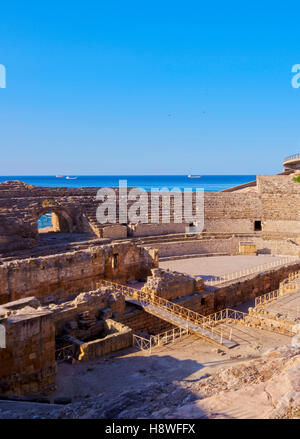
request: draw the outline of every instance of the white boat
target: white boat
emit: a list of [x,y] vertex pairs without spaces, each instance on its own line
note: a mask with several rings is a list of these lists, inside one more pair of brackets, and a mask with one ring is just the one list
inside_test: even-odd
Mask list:
[[66,179],[73,180],[77,179],[79,177],[71,177],[67,176]]
[[202,178],[202,176],[192,175],[190,174],[189,173],[188,178]]
[[63,178],[65,176],[61,175],[56,175],[56,178]]

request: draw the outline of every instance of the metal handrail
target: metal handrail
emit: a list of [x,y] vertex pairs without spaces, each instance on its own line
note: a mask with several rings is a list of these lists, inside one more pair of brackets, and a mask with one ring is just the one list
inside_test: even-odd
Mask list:
[[175,328],[156,335],[151,335],[149,339],[147,339],[136,334],[133,334],[133,345],[134,345],[142,350],[149,350],[151,354],[152,348],[156,346],[161,346],[170,343],[174,343],[178,338],[180,339],[184,336],[189,334],[189,329]]
[[284,158],[283,163],[284,163],[291,160],[300,158],[300,153],[292,155],[291,155]]
[[[187,321],[187,330],[188,328],[188,322],[192,323],[202,328],[202,329],[210,331],[213,339],[214,334],[216,334],[223,340],[223,331],[215,329],[210,323],[208,317],[202,315],[198,313],[168,300],[160,297],[156,295],[150,295],[147,293],[122,284],[120,284],[105,280],[98,280],[97,285],[105,284],[104,285],[110,286],[120,291],[130,297],[134,299],[139,301],[143,305],[153,305],[171,312],[171,314],[176,315],[183,319]],[[208,335],[207,338],[211,338]]]
[[295,262],[299,258],[296,256],[290,256],[281,259],[250,268],[231,273],[226,274],[215,278],[209,279],[205,282],[207,285],[214,286],[225,283],[229,281],[240,279],[247,276],[265,271],[269,269],[281,266]]

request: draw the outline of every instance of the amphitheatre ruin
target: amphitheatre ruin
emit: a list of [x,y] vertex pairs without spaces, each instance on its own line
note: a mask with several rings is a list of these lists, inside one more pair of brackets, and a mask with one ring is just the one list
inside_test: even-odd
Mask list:
[[[96,214],[99,203],[96,197],[99,188],[34,187],[20,181],[8,181],[0,184],[0,417],[100,417],[108,418],[287,417],[300,411],[300,343],[296,343],[300,327],[300,184],[295,178],[298,174],[294,161],[283,173],[276,175],[259,175],[255,181],[220,192],[204,192],[204,229],[199,233],[186,233],[187,224],[175,222],[176,199],[171,197],[170,223],[145,224],[137,223],[98,224]],[[38,220],[46,214],[52,214],[52,226],[44,230],[38,228]]]

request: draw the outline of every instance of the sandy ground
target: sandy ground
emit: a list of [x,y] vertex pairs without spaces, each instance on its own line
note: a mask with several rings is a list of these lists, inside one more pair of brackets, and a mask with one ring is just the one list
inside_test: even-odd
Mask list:
[[160,262],[159,266],[164,269],[169,269],[175,271],[186,273],[193,276],[198,275],[203,277],[203,279],[208,279],[215,276],[222,276],[222,275],[255,267],[282,259],[280,256],[260,255],[256,256],[224,256],[204,257]]
[[233,337],[240,345],[230,350],[220,350],[215,346],[206,342],[195,336],[186,336],[172,344],[161,347],[155,347],[151,354],[147,352],[137,351],[133,348],[88,362],[75,364],[61,363],[58,368],[57,384],[58,388],[53,397],[71,397],[75,401],[101,393],[105,397],[116,397],[120,391],[130,391],[151,383],[159,383],[174,384],[183,388],[194,382],[200,381],[205,375],[214,373],[221,368],[230,366],[253,358],[257,358],[266,350],[290,343],[290,339],[284,336],[241,326],[233,325]]

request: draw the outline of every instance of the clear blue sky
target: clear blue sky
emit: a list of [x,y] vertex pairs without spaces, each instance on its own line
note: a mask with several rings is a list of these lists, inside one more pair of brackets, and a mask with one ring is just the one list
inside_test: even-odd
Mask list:
[[292,66],[300,62],[300,2],[251,1],[145,1],[31,1],[0,2],[0,62],[7,68],[7,89],[0,89],[0,175],[69,174],[183,174],[189,173],[214,174],[254,174],[279,172],[283,156],[300,151],[300,89],[291,88]]

